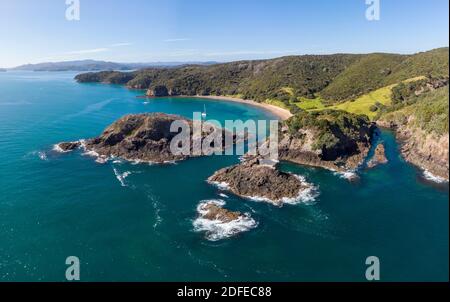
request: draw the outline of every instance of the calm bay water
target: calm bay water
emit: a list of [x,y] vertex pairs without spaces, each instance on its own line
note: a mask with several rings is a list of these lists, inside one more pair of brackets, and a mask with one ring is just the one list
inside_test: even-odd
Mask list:
[[[231,196],[222,198],[219,191],[204,180],[218,169],[238,162],[238,157],[214,157],[194,159],[168,166],[135,165],[128,163],[109,163],[101,165],[79,152],[61,154],[51,151],[54,143],[96,136],[110,123],[127,113],[158,112],[172,113],[192,117],[192,111],[202,111],[205,103],[210,118],[222,121],[226,119],[271,119],[270,113],[242,104],[184,98],[148,100],[136,98],[142,93],[111,85],[80,85],[73,81],[73,73],[8,73],[0,75],[0,281],[65,281],[66,257],[75,255],[81,259],[81,279],[85,281],[365,281],[366,257],[375,256],[380,257],[382,281],[447,281],[449,276],[448,217],[448,184],[440,185],[424,181],[419,171],[401,160],[392,132],[382,132],[387,148],[389,164],[361,174],[361,182],[353,184],[325,170],[283,164],[282,169],[305,176],[307,180],[317,186],[320,193],[313,205],[290,205],[280,208]],[[196,208],[202,200],[223,199],[229,209],[250,213],[259,227],[232,238],[215,242],[206,240],[204,234],[194,231],[193,222],[197,215]],[[121,183],[117,176],[129,174]]]

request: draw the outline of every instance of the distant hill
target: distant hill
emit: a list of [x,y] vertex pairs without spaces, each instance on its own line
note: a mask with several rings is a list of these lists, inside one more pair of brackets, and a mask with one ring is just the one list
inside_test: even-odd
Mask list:
[[102,61],[88,60],[81,60],[79,61],[51,62],[43,63],[22,65],[11,69],[11,70],[32,71],[105,71],[120,71],[133,70],[151,67],[172,67],[190,64],[207,64],[205,65],[216,63],[214,62],[191,62],[187,63],[183,62],[166,62],[144,63],[119,63]]
[[418,76],[448,77],[448,48],[441,48],[427,52],[410,55],[388,54],[383,53],[365,54],[308,55],[300,56],[291,56],[268,60],[244,61],[210,65],[193,65],[170,68],[148,68],[134,72],[125,73],[111,72],[80,74],[75,78],[80,82],[98,82],[122,84],[135,89],[149,89],[150,95],[232,95],[261,102],[274,101],[283,103],[289,107],[292,103],[307,99],[315,99],[320,97],[324,104],[329,105],[353,100],[369,92]]

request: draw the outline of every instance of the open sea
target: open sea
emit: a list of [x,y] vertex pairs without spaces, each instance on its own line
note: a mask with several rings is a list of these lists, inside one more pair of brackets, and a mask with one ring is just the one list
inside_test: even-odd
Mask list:
[[[269,112],[245,104],[189,98],[140,99],[141,92],[128,90],[120,86],[96,84],[78,84],[73,79],[75,73],[5,72],[0,75],[0,281],[65,281],[66,257],[75,256],[81,260],[81,281],[366,281],[366,257],[373,256],[380,258],[381,281],[449,281],[449,183],[438,183],[425,178],[422,171],[404,162],[400,157],[397,144],[391,132],[383,131],[381,137],[386,145],[389,164],[367,171],[361,171],[359,182],[353,183],[329,171],[283,163],[282,169],[302,176],[317,189],[314,202],[286,205],[280,208],[261,202],[241,199],[208,184],[205,180],[217,170],[239,162],[238,156],[219,156],[199,158],[164,166],[111,161],[105,164],[96,163],[95,159],[79,151],[63,154],[53,151],[53,144],[97,136],[110,124],[127,113],[162,112],[181,115],[191,118],[194,111],[201,112],[206,104],[209,119],[223,120],[230,119],[273,119]],[[220,201],[228,209],[240,211],[251,215],[252,223],[246,231],[231,237],[225,236],[219,227],[203,232],[196,227],[197,207],[207,200]]]

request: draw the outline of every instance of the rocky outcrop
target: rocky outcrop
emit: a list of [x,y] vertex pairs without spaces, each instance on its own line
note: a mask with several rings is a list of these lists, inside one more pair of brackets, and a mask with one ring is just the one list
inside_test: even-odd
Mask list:
[[[94,154],[102,159],[116,157],[131,161],[158,163],[163,163],[177,161],[187,159],[188,157],[201,156],[203,152],[194,152],[194,142],[198,142],[197,145],[201,144],[208,135],[213,134],[222,134],[222,145],[216,146],[213,144],[211,150],[216,151],[222,151],[225,147],[225,131],[211,125],[204,128],[199,138],[193,138],[193,122],[183,117],[161,113],[155,113],[151,114],[144,114],[128,115],[115,122],[110,126],[98,137],[92,139],[84,140],[82,146],[87,153]],[[186,139],[189,140],[188,152],[178,153],[171,149],[172,140],[181,132],[171,132],[171,126],[174,121],[180,122],[189,127],[191,132],[186,135]],[[63,143],[57,144],[63,151],[69,151],[81,146],[81,142],[74,143]]]
[[228,223],[232,221],[236,220],[243,216],[244,215],[239,212],[233,212],[223,208],[218,204],[217,203],[209,202],[211,203],[206,203],[201,206],[200,210],[202,218],[213,221],[219,221],[223,223]]
[[297,176],[279,171],[273,167],[262,164],[260,158],[254,158],[237,165],[219,170],[212,176],[208,180],[208,182],[218,185],[222,188],[226,189],[241,197],[257,199],[275,204],[280,206],[287,200],[293,200],[298,198],[301,192],[310,188],[307,183],[302,182]]
[[416,88],[417,89],[413,92],[415,96],[419,96],[425,93],[447,86],[449,84],[449,80],[448,76],[443,78],[433,78],[429,79],[422,85]]
[[56,149],[59,151],[64,152],[69,152],[74,150],[80,147],[81,147],[81,142],[64,142],[56,145]]
[[165,97],[170,95],[167,87],[162,85],[160,85],[153,88],[148,89],[146,95],[149,97]]
[[223,208],[225,206],[225,202],[221,200],[207,200],[200,203],[197,208],[198,216],[193,222],[194,229],[195,231],[205,233],[205,238],[211,241],[216,241],[232,237],[244,232],[248,231],[257,227],[258,223],[253,219],[249,213],[233,212]]
[[401,153],[405,160],[429,172],[434,175],[449,181],[449,135],[438,135],[431,133],[427,133],[421,129],[404,127],[397,127],[397,137],[399,138],[401,145]]
[[431,79],[426,79],[418,83],[412,83],[408,85],[397,86],[397,90],[392,92],[396,95],[395,100],[400,101],[396,106],[395,110],[390,110],[381,116],[377,123],[381,126],[389,128],[396,132],[396,136],[400,143],[400,150],[404,159],[412,164],[417,166],[424,170],[424,175],[427,175],[447,180],[449,179],[449,130],[448,126],[449,114],[449,98],[448,77],[443,78]]
[[367,167],[370,169],[376,167],[376,166],[388,163],[385,152],[385,147],[383,143],[379,143],[375,149],[374,154],[371,160],[367,163]]
[[[281,139],[279,143],[279,156],[281,160],[292,162],[298,164],[324,168],[335,171],[344,172],[356,170],[365,160],[371,147],[371,140],[376,127],[369,123],[366,123],[354,128],[341,129],[333,126],[326,130],[321,130],[313,126],[307,127],[303,127],[294,133],[286,127],[282,129]],[[319,138],[325,136],[330,137],[331,144],[324,144],[318,143]]]

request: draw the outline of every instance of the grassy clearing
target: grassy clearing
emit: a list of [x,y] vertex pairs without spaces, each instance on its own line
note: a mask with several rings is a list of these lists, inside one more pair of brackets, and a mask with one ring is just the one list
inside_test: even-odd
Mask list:
[[322,110],[326,108],[322,101],[323,100],[319,97],[318,97],[314,99],[300,98],[300,102],[294,104],[296,105],[300,108],[307,111],[318,110]]
[[[327,108],[330,109],[343,110],[352,113],[359,114],[363,114],[367,116],[372,120],[377,116],[377,111],[371,111],[371,107],[377,104],[377,103],[386,106],[390,106],[392,98],[392,89],[399,84],[394,84],[379,89],[364,95],[360,97],[353,101],[349,101],[333,106]],[[407,83],[423,79],[426,77],[415,77],[402,82]]]
[[391,106],[392,89],[396,85],[391,85],[374,91],[370,93],[364,95],[360,97],[354,101],[348,101],[344,103],[337,105],[329,107],[330,109],[343,110],[352,113],[359,114],[363,114],[368,116],[372,121],[378,113],[375,111],[371,111],[371,107],[378,103],[387,106]]

